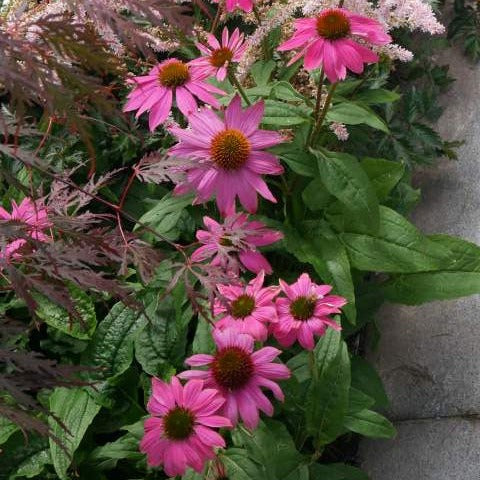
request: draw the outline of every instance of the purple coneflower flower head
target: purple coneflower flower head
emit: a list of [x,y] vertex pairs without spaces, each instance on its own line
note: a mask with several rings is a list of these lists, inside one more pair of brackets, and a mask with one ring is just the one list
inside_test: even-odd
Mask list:
[[216,298],[214,305],[214,314],[221,317],[215,324],[216,328],[223,330],[231,329],[241,333],[245,333],[251,335],[254,339],[262,342],[266,340],[268,335],[268,330],[267,325],[271,322],[275,322],[277,317],[274,301],[280,290],[279,287],[272,286],[268,287],[263,287],[264,279],[264,272],[262,271],[252,280],[246,286],[236,285],[218,285],[217,288],[222,298]]
[[[48,218],[47,210],[44,205],[39,202],[34,202],[31,198],[25,197],[19,205],[14,201],[11,202],[12,208],[11,213],[7,212],[4,208],[0,207],[0,221],[18,222],[24,226],[24,234],[38,241],[47,242],[52,238],[44,232],[53,225]],[[18,238],[6,244],[0,253],[0,258],[7,260],[20,257],[19,251],[28,241],[24,238]]]
[[216,388],[226,400],[222,412],[235,426],[240,418],[249,429],[257,428],[260,411],[271,417],[274,411],[273,405],[264,393],[263,388],[269,389],[278,400],[283,401],[284,397],[283,393],[277,382],[290,377],[290,371],[284,364],[272,362],[282,351],[272,347],[264,347],[254,352],[254,339],[250,335],[240,334],[232,329],[223,331],[214,331],[213,335],[218,351],[213,355],[201,354],[193,355],[186,360],[186,364],[193,367],[206,366],[208,370],[189,370],[178,375],[182,378],[196,378],[203,379],[208,387]]
[[197,195],[196,203],[205,202],[215,195],[218,207],[223,216],[232,215],[235,211],[236,197],[248,212],[255,213],[258,206],[257,193],[266,199],[275,203],[276,201],[262,177],[264,174],[278,175],[284,172],[276,156],[264,150],[282,142],[282,136],[276,132],[258,129],[264,112],[263,100],[243,110],[238,94],[227,107],[223,118],[206,108],[189,117],[190,128],[186,129],[175,127],[170,129],[171,133],[179,139],[179,143],[170,149],[169,154],[181,158],[197,159],[197,165],[188,169],[186,173],[187,178],[185,183],[178,185],[175,191],[178,194],[193,190]]
[[147,75],[134,77],[127,81],[135,86],[128,96],[128,100],[123,109],[126,112],[137,110],[136,119],[145,112],[149,111],[149,127],[151,132],[166,120],[171,110],[174,98],[178,109],[187,117],[198,110],[197,99],[216,108],[220,107],[218,100],[214,97],[214,93],[224,95],[223,91],[204,81],[205,76],[189,63],[185,63],[180,60],[172,58],[167,60],[152,68]]
[[271,330],[276,339],[282,346],[287,347],[298,341],[303,348],[311,350],[315,347],[314,336],[320,336],[324,334],[328,326],[336,330],[342,329],[329,315],[341,313],[340,308],[346,304],[345,298],[333,295],[328,295],[332,288],[328,285],[318,285],[312,282],[308,274],[303,273],[296,282],[290,285],[280,279],[280,286],[286,297],[277,297],[276,302],[278,321],[271,325]]
[[197,230],[196,237],[202,245],[194,251],[191,258],[193,262],[201,262],[210,258],[212,266],[219,266],[226,272],[232,272],[235,276],[239,273],[241,266],[255,273],[263,271],[267,274],[272,273],[272,267],[266,258],[258,251],[258,247],[269,245],[283,238],[283,233],[267,228],[261,221],[248,221],[248,215],[244,213],[238,213],[225,218],[223,223],[219,223],[209,217],[203,219],[206,230]]
[[379,59],[378,55],[368,48],[355,40],[355,36],[372,45],[382,46],[391,42],[391,37],[384,30],[381,24],[376,20],[359,15],[342,8],[331,8],[323,11],[314,18],[302,18],[295,21],[295,32],[291,38],[278,47],[279,52],[295,49],[301,49],[290,61],[290,65],[304,55],[304,65],[307,70],[312,70],[322,66],[329,81],[333,83],[345,79],[347,69],[358,74],[362,73],[365,63],[376,63]]
[[205,76],[215,76],[218,81],[224,81],[227,75],[230,63],[238,63],[242,58],[248,45],[244,41],[244,35],[240,33],[237,27],[230,36],[228,29],[225,27],[222,33],[221,44],[214,35],[209,34],[207,38],[207,46],[197,42],[197,47],[202,54],[202,56],[190,62],[193,65]]
[[171,382],[167,383],[155,378],[152,379],[152,395],[146,407],[152,416],[146,420],[144,426],[145,432],[140,444],[140,450],[147,454],[147,461],[149,466],[163,466],[165,473],[169,476],[183,475],[189,466],[197,472],[201,473],[207,460],[215,458],[214,448],[225,447],[225,442],[223,438],[215,429],[222,427],[232,427],[231,422],[225,417],[217,414],[226,401],[219,395],[217,390],[205,388],[203,380],[190,380],[183,387],[177,377],[172,377]]

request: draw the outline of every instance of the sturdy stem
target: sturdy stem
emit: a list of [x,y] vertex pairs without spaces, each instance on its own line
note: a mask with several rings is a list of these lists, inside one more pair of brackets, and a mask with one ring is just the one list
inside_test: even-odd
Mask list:
[[[320,74],[318,83],[316,99],[316,103],[314,111],[314,114],[315,126],[317,122],[320,112],[321,105],[322,91],[324,83],[324,78],[325,78],[323,66],[320,72]],[[311,143],[314,131],[314,127],[311,128],[308,138],[308,145],[311,145]]]
[[308,353],[309,368],[312,378],[315,379],[317,378],[318,374],[317,367],[316,369],[315,355],[313,350],[309,350]]
[[122,192],[118,206],[119,209],[122,209],[124,205],[127,195],[133,182],[136,177],[137,171],[134,167],[130,176],[127,182],[125,187]]
[[237,78],[235,74],[231,69],[228,74],[228,77],[232,85],[235,86],[242,97],[250,107],[251,103],[245,91]]
[[315,120],[318,120],[318,116],[320,111],[322,94],[323,84],[324,86],[324,77],[325,79],[323,67],[320,72],[317,91],[316,105],[315,107],[314,116]]
[[331,85],[322,110],[317,120],[310,139],[309,146],[311,146],[318,132],[322,126],[324,120],[328,111],[333,96],[336,88],[338,84],[335,83]]
[[211,28],[210,33],[214,34],[216,29],[217,29],[222,13],[222,4],[220,3],[219,2],[215,18],[214,19]]

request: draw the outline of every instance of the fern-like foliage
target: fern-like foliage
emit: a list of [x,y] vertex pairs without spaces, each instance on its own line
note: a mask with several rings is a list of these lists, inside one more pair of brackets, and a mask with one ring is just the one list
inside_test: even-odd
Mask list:
[[462,43],[466,55],[476,62],[480,59],[480,7],[478,2],[469,2],[465,0],[455,0],[454,7],[454,17],[448,27],[448,38]]

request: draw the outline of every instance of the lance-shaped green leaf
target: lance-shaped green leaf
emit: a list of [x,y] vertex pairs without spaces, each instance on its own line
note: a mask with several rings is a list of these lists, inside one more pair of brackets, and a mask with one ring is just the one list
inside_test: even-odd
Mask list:
[[347,429],[364,436],[376,438],[392,438],[396,435],[396,430],[390,421],[376,412],[366,409],[347,414],[344,420],[344,425]]
[[368,176],[362,168],[356,158],[349,154],[338,152],[331,152],[323,150],[312,150],[312,153],[316,156],[321,179],[327,190],[343,204],[348,211],[356,217],[364,232],[373,234],[378,230],[379,222],[379,206],[377,196]]
[[[54,390],[50,397],[50,411],[56,418],[49,417],[49,424],[55,437],[59,439],[60,445],[51,438],[49,439],[51,457],[56,473],[61,480],[68,479],[67,471],[72,461],[72,456],[80,444],[88,427],[101,408],[86,391],[80,388],[67,389],[62,387]],[[63,425],[59,424],[57,420],[61,421]]]
[[343,431],[344,419],[348,409],[350,385],[350,363],[348,351],[346,344],[342,342],[337,355],[335,359],[323,374],[317,378],[313,378],[307,395],[306,406],[306,420],[307,432],[316,438],[316,443],[320,446],[325,445],[335,440]]
[[380,226],[377,235],[370,235],[363,233],[344,233],[339,236],[347,248],[351,263],[356,269],[368,271],[408,273],[437,270],[441,270],[449,265],[451,256],[450,250],[445,246],[433,241],[421,233],[417,228],[401,215],[386,207],[380,206]]
[[375,129],[380,130],[386,133],[390,133],[388,127],[384,120],[378,116],[375,112],[368,107],[351,102],[343,101],[332,106],[327,113],[326,118],[328,121],[342,123],[348,125],[354,125],[365,124]]
[[[133,310],[119,302],[113,306],[108,314],[99,325],[89,345],[82,358],[82,364],[87,365],[94,369],[88,373],[89,380],[95,382],[112,381],[127,370],[133,360],[135,334],[146,324],[146,319],[142,312]],[[91,394],[99,398],[103,392],[103,387],[107,388],[107,383],[101,384],[96,383],[96,388],[92,389]]]
[[450,253],[449,263],[437,271],[395,276],[385,287],[385,295],[390,301],[412,305],[438,300],[446,300],[480,293],[480,247],[462,239],[445,235],[434,235],[429,237],[429,241],[437,247],[448,249]]

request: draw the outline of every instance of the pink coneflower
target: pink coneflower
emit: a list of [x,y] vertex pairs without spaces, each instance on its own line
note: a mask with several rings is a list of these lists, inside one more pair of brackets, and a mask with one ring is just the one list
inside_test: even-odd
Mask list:
[[226,78],[230,63],[239,62],[242,58],[248,45],[244,41],[244,35],[240,33],[237,27],[230,37],[227,27],[225,27],[222,34],[222,43],[220,44],[213,34],[209,34],[207,38],[208,47],[197,42],[197,47],[203,55],[203,56],[189,62],[200,70],[201,74],[207,76],[211,76],[215,75],[218,81],[222,81]]
[[221,267],[227,272],[231,272],[238,276],[240,269],[240,263],[247,269],[255,273],[263,271],[269,275],[272,271],[271,266],[265,257],[256,248],[269,245],[283,238],[283,233],[269,229],[261,221],[248,221],[248,215],[244,213],[238,213],[225,218],[223,225],[208,217],[204,216],[203,221],[207,230],[197,230],[196,237],[203,245],[193,252],[191,261],[200,262],[213,257],[210,264]]
[[290,64],[305,56],[304,65],[307,70],[312,70],[322,66],[329,81],[333,83],[345,79],[347,69],[358,74],[363,72],[364,63],[373,63],[378,62],[379,58],[373,51],[353,40],[352,37],[359,37],[373,45],[384,45],[390,42],[391,38],[384,30],[380,23],[370,18],[358,15],[342,8],[334,8],[323,11],[314,18],[302,18],[295,21],[295,32],[291,38],[278,47],[278,51],[284,51],[301,48],[300,52],[293,57]]
[[223,316],[215,325],[220,330],[232,329],[240,333],[245,333],[251,335],[254,339],[262,342],[266,340],[268,335],[268,329],[266,325],[270,322],[275,322],[277,317],[274,303],[274,299],[278,294],[280,289],[277,287],[263,287],[264,279],[264,273],[263,271],[246,286],[234,285],[218,285],[217,288],[223,299],[216,298],[214,305],[214,312],[215,316]]
[[283,401],[284,395],[276,381],[289,378],[290,372],[286,365],[271,362],[282,352],[274,347],[264,347],[254,352],[254,339],[249,335],[239,333],[233,330],[220,331],[216,330],[213,335],[218,350],[215,355],[198,354],[190,357],[186,360],[186,364],[193,366],[209,366],[208,370],[189,370],[178,375],[182,378],[197,378],[204,379],[207,386],[217,388],[227,400],[222,411],[231,421],[234,426],[240,417],[248,428],[253,429],[259,424],[259,410],[269,416],[273,415],[273,406],[269,400],[262,391],[262,387],[269,389],[277,399]]
[[212,93],[224,95],[223,91],[204,81],[204,76],[189,63],[185,63],[180,60],[172,58],[167,60],[152,68],[147,76],[137,76],[127,81],[136,87],[128,94],[128,101],[122,110],[126,112],[137,110],[136,119],[144,112],[149,111],[149,127],[151,131],[166,120],[172,107],[173,97],[175,96],[177,108],[187,117],[197,110],[198,106],[195,97],[217,109],[221,106]]
[[228,418],[217,414],[226,401],[219,396],[218,390],[204,388],[204,382],[200,380],[190,380],[183,387],[177,377],[172,377],[170,385],[155,378],[152,379],[152,395],[146,407],[152,416],[146,420],[144,426],[145,432],[140,445],[140,450],[147,454],[148,465],[153,466],[163,465],[167,475],[172,477],[185,474],[186,467],[190,467],[201,474],[206,461],[215,457],[214,447],[225,447],[225,440],[212,428],[228,427],[232,426]]
[[[226,4],[225,4],[227,12],[231,12],[238,8],[248,13],[252,12],[254,4],[254,0],[226,0]],[[219,3],[219,0],[213,0],[215,4],[216,3]]]
[[[25,197],[19,205],[14,201],[12,201],[12,213],[7,212],[4,208],[0,207],[0,221],[4,221],[15,222],[23,225],[22,233],[44,243],[51,238],[43,231],[50,228],[52,224],[48,219],[47,210],[40,202],[34,202],[31,198]],[[17,238],[11,242],[7,243],[0,253],[0,258],[7,259],[18,256],[17,251],[28,242],[23,238]]]
[[328,315],[341,313],[340,308],[347,303],[344,297],[328,295],[332,288],[328,285],[318,285],[312,282],[308,274],[303,273],[296,282],[289,285],[280,279],[280,286],[287,298],[282,297],[276,298],[278,321],[271,325],[272,333],[282,346],[289,347],[297,340],[306,349],[310,350],[314,348],[314,335],[319,336],[324,334],[328,326],[341,331],[341,327]]
[[275,199],[262,178],[263,174],[279,175],[284,171],[276,156],[263,150],[281,143],[283,138],[277,132],[258,129],[264,112],[263,100],[242,111],[240,98],[237,94],[226,109],[223,120],[209,109],[204,109],[189,117],[190,129],[170,128],[171,133],[179,139],[179,143],[170,149],[169,155],[197,159],[199,164],[187,171],[187,182],[176,187],[176,194],[195,189],[197,195],[197,202],[205,202],[215,194],[218,207],[222,215],[226,216],[235,213],[235,200],[237,196],[247,211],[254,213],[257,209],[257,193],[276,204]]

